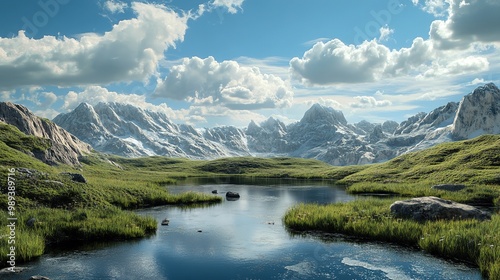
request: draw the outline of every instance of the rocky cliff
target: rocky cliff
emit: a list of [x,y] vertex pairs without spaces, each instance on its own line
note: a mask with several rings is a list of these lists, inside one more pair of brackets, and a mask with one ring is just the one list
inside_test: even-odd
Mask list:
[[50,140],[50,146],[47,150],[39,152],[33,155],[39,159],[48,164],[54,165],[62,163],[72,165],[79,165],[79,157],[91,151],[91,147],[87,144],[81,141],[76,137],[49,120],[40,118],[31,113],[26,107],[8,102],[0,102],[0,121],[17,127],[22,132],[26,134],[48,139]]
[[476,89],[471,93],[465,96],[460,103],[457,114],[454,119],[452,130],[452,134],[455,139],[468,139],[476,137],[483,134],[500,134],[500,90],[492,82]]

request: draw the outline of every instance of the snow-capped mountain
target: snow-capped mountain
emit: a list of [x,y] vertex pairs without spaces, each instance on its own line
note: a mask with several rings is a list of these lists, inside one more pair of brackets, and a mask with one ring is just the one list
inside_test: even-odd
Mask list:
[[375,124],[365,121],[353,124],[349,124],[341,111],[315,104],[307,111],[299,122],[287,125],[278,120],[271,118],[259,124],[253,121],[244,129],[228,126],[200,130],[188,125],[177,125],[170,121],[165,114],[144,110],[128,105],[113,103],[100,103],[95,106],[83,103],[73,111],[56,117],[54,122],[93,146],[96,150],[125,156],[162,155],[176,157],[201,158],[213,158],[239,155],[284,156],[315,158],[336,165],[364,164],[385,161],[404,153],[424,149],[439,143],[474,137],[484,133],[500,133],[500,90],[492,83],[478,88],[463,98],[460,104],[451,102],[428,113],[420,113],[399,124],[393,121],[387,121],[381,124]]
[[81,140],[90,144],[98,151],[130,157],[157,155],[163,155],[173,157],[202,158],[213,158],[226,156],[247,155],[245,142],[239,143],[235,140],[231,140],[231,133],[238,134],[238,129],[234,128],[223,129],[219,128],[207,130],[205,134],[187,125],[178,125],[171,122],[165,114],[141,109],[128,104],[110,103],[102,103],[92,106],[86,103],[82,103],[75,110],[70,113],[58,115],[53,121],[69,131],[73,131]]

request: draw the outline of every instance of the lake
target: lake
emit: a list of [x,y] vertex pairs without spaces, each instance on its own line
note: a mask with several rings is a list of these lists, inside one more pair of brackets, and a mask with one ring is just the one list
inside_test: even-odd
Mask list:
[[1,279],[27,279],[32,275],[42,275],[55,279],[454,279],[481,279],[478,269],[432,257],[420,251],[383,243],[353,241],[337,236],[291,235],[284,227],[281,219],[288,208],[298,203],[307,202],[326,203],[348,201],[354,199],[340,187],[333,186],[326,182],[287,180],[252,180],[213,178],[187,181],[180,185],[167,187],[174,193],[191,190],[209,193],[214,189],[224,198],[227,191],[238,192],[241,196],[238,200],[232,201],[225,200],[219,204],[196,208],[186,208],[174,206],[165,206],[139,210],[138,214],[154,216],[159,224],[165,217],[171,221],[168,226],[160,226],[155,236],[135,241],[85,246],[78,246],[69,251],[50,252],[34,262],[24,265],[30,269],[20,274],[6,276]]

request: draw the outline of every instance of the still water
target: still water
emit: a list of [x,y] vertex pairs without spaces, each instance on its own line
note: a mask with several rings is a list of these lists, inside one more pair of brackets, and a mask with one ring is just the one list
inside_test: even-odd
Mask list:
[[70,251],[48,253],[35,262],[25,265],[30,269],[20,274],[1,277],[7,279],[27,279],[32,275],[43,275],[55,279],[455,279],[481,279],[478,270],[461,264],[451,263],[414,250],[386,244],[348,241],[340,237],[330,236],[315,237],[310,235],[294,236],[287,232],[281,220],[286,210],[294,204],[305,202],[327,203],[354,200],[341,188],[318,182],[262,180],[249,182],[224,179],[207,180],[186,182],[182,185],[169,187],[170,191],[174,193],[191,190],[209,193],[214,189],[223,197],[227,191],[240,192],[240,199],[200,208],[186,208],[167,206],[139,210],[138,213],[155,217],[159,223],[165,218],[170,219],[170,225],[160,226],[155,236],[137,241],[116,243],[90,248],[81,247]]

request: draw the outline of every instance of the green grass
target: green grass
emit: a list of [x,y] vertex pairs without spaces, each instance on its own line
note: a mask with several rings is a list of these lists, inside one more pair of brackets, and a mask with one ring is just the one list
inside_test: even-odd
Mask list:
[[282,219],[287,228],[293,232],[302,231],[320,231],[332,233],[339,233],[360,238],[379,241],[391,242],[419,248],[438,256],[467,262],[478,266],[484,276],[493,279],[500,279],[500,214],[493,215],[492,220],[483,222],[473,220],[455,221],[437,221],[421,223],[412,220],[398,219],[393,217],[390,213],[389,206],[397,199],[361,199],[351,202],[325,205],[309,204],[301,204],[290,208]]
[[[165,186],[183,178],[219,176],[271,178],[326,179],[346,185],[350,193],[386,193],[399,197],[436,196],[460,202],[500,205],[500,136],[485,135],[471,140],[442,144],[424,151],[406,154],[385,163],[360,166],[334,167],[322,162],[310,159],[237,157],[205,161],[160,157],[126,158],[95,153],[81,157],[81,168],[63,165],[49,166],[32,157],[33,152],[47,149],[50,143],[45,139],[25,135],[12,126],[0,124],[0,182],[6,182],[7,168],[22,167],[37,170],[36,175],[29,178],[17,173],[17,210],[23,222],[33,215],[39,221],[34,228],[26,228],[21,222],[18,234],[20,260],[29,260],[43,253],[45,247],[57,242],[86,241],[109,239],[126,239],[147,236],[156,230],[156,222],[150,218],[138,216],[125,210],[164,204],[195,205],[221,202],[220,196],[191,192],[175,195],[168,193]],[[316,230],[341,233],[358,237],[398,243],[418,247],[437,255],[452,258],[462,255],[462,260],[477,264],[484,275],[492,279],[500,279],[500,245],[499,241],[500,221],[497,213],[489,222],[464,221],[420,223],[392,218],[388,207],[395,198],[359,200],[354,202],[329,205],[299,205],[289,210],[283,219],[288,228],[295,230]],[[458,192],[448,192],[431,189],[432,185],[457,182],[468,187]],[[60,172],[81,173],[87,178],[88,184],[74,183]],[[5,265],[6,250],[3,223],[0,235],[0,261]],[[0,210],[6,209],[7,197],[3,188],[0,194]],[[1,210],[0,219],[5,220],[5,212]]]
[[[185,160],[172,160],[160,157],[131,160],[94,153],[83,157],[81,167],[74,167],[65,165],[49,166],[31,156],[34,152],[47,149],[50,143],[47,139],[24,135],[15,127],[0,123],[0,182],[7,182],[7,175],[10,168],[29,168],[33,174],[29,175],[15,171],[16,216],[18,220],[16,227],[16,262],[30,261],[44,253],[46,247],[57,243],[103,241],[138,238],[154,234],[158,223],[150,217],[145,217],[123,210],[158,205],[172,204],[185,205],[197,205],[201,203],[216,203],[222,201],[221,197],[208,194],[189,192],[174,195],[168,192],[164,185],[176,182],[169,173],[162,171],[162,166],[168,166],[173,163],[178,164],[183,161],[192,165]],[[8,247],[7,208],[8,197],[6,185],[2,183],[0,193],[0,267],[6,266]],[[60,175],[61,172],[81,173],[87,178],[87,184],[73,182],[68,176]],[[29,228],[24,224],[31,217],[38,219],[35,227]],[[185,166],[177,166],[177,171],[182,170]]]

